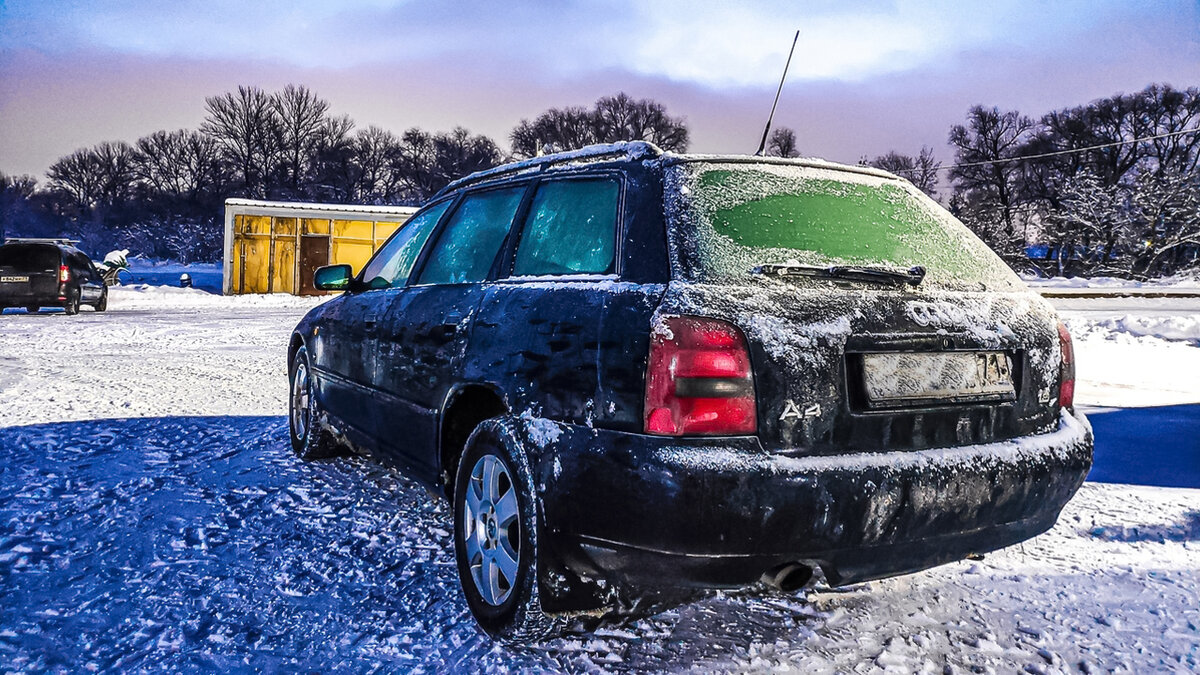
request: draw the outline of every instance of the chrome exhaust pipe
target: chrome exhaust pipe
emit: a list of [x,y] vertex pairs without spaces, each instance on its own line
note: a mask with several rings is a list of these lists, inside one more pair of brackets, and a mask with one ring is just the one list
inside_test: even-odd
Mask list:
[[766,571],[761,579],[765,584],[785,593],[792,593],[802,588],[812,579],[814,572],[812,567],[798,563],[786,563]]

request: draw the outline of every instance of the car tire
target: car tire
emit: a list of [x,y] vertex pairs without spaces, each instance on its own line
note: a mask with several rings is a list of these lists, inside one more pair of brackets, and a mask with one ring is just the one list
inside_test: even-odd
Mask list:
[[538,539],[540,532],[539,504],[530,469],[512,417],[497,417],[481,423],[469,437],[457,469],[453,499],[455,557],[462,590],[470,610],[480,627],[492,638],[511,643],[536,641],[560,633],[566,625],[565,619],[543,613],[539,597]]
[[107,307],[107,289],[104,289],[101,294],[100,298],[94,306],[96,312],[102,312],[106,311]]
[[40,306],[35,305],[25,306],[26,311],[31,314],[39,312]]
[[301,346],[293,357],[289,383],[290,387],[288,424],[291,446],[295,454],[304,461],[332,457],[341,453],[338,443],[320,423],[321,411],[313,393],[313,384],[310,364],[306,348]]
[[80,307],[80,291],[77,289],[71,289],[68,293],[67,299],[64,304],[64,310],[67,315],[75,315],[79,313]]

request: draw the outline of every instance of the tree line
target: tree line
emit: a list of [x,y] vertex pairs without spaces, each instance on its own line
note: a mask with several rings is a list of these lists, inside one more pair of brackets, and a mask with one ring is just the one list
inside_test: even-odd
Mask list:
[[[333,115],[328,102],[303,86],[290,85],[275,93],[249,86],[205,99],[205,117],[199,129],[155,132],[132,143],[107,142],[73,152],[51,165],[43,187],[32,177],[0,174],[0,235],[71,236],[95,251],[118,247],[186,261],[220,258],[223,202],[226,197],[367,204],[420,204],[455,178],[511,160],[598,143],[645,139],[677,153],[689,149],[689,131],[683,118],[672,116],[661,103],[620,93],[598,99],[592,107],[552,108],[532,119],[521,119],[509,133],[507,151],[492,139],[458,127],[444,133],[412,128],[399,134],[371,125],[360,129],[350,117]],[[1122,94],[1034,117],[977,105],[948,133],[955,163],[945,167],[926,146],[912,156],[893,151],[859,162],[903,175],[931,196],[940,199],[1016,269],[1036,268],[1050,275],[1106,274],[1136,278],[1158,276],[1197,266],[1200,253],[1200,133],[1186,133],[1200,125],[1200,91],[1155,84],[1134,94]],[[770,135],[766,154],[790,158],[801,155],[795,131],[781,126]]]
[[223,240],[223,204],[226,197],[361,204],[419,205],[451,181],[470,173],[547,150],[575,148],[591,143],[633,139],[650,140],[669,150],[686,151],[689,133],[682,119],[671,117],[660,103],[619,94],[599,99],[593,108],[551,109],[531,121],[523,119],[511,133],[512,152],[505,152],[494,140],[459,127],[443,133],[411,128],[398,135],[375,125],[359,128],[349,117],[331,114],[329,102],[303,86],[289,85],[276,93],[249,86],[206,99],[204,121],[197,130],[157,131],[134,142],[106,142],[78,150],[56,161],[48,170],[44,187],[32,177],[0,174],[0,236],[69,236],[95,252],[123,246],[153,256],[186,261],[219,259]]

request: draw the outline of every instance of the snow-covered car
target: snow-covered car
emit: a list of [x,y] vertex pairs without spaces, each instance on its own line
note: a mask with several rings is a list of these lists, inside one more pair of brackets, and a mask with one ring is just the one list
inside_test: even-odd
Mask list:
[[906,573],[1008,546],[1048,530],[1089,471],[1092,455],[1091,427],[1073,407],[1074,368],[1070,338],[1051,308],[948,212],[900,178],[872,169],[805,160],[669,154],[639,141],[541,157],[479,173],[449,185],[400,229],[356,275],[345,265],[320,268],[317,287],[345,292],[311,311],[297,326],[289,348],[291,444],[306,459],[356,445],[402,468],[452,500],[458,570],[468,606],[485,632],[509,640],[545,635],[574,613],[601,611],[645,590],[746,586],[763,580],[787,591],[806,585],[816,569],[834,586]]
[[9,307],[22,307],[32,314],[44,307],[62,307],[68,315],[78,314],[81,305],[87,304],[102,312],[107,308],[107,287],[101,275],[88,256],[67,240],[47,239],[9,238],[0,247],[0,310]]

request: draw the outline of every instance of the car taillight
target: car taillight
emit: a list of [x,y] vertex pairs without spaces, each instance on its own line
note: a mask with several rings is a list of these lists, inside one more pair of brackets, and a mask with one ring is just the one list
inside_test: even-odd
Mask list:
[[700,317],[675,316],[666,318],[652,336],[647,371],[644,414],[645,433],[674,436],[754,434],[757,428],[756,403],[749,354],[745,339],[740,330],[728,322]]
[[1072,339],[1067,328],[1063,323],[1059,322],[1057,327],[1062,356],[1062,361],[1060,373],[1060,382],[1059,405],[1064,408],[1072,408],[1075,384],[1075,363]]
[[65,283],[70,281],[70,270],[68,266],[64,265],[60,265],[58,275],[58,279],[60,283]]

